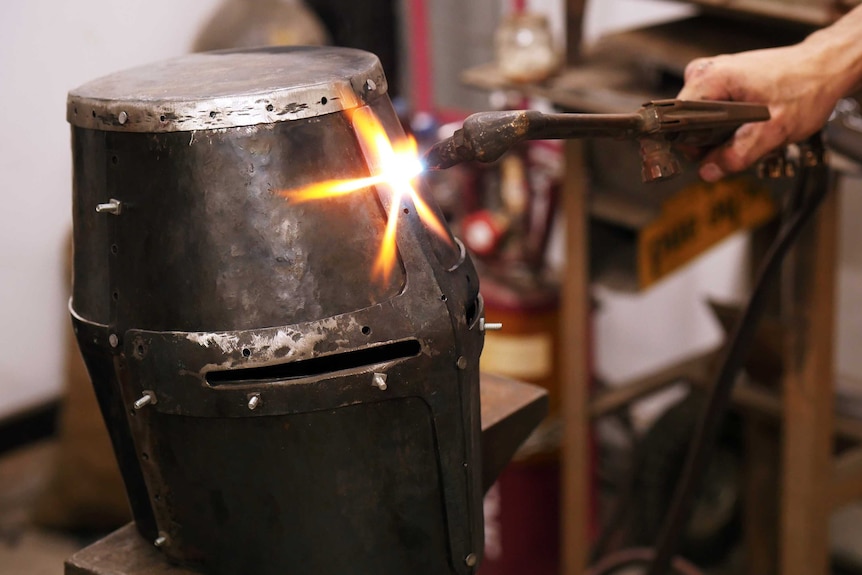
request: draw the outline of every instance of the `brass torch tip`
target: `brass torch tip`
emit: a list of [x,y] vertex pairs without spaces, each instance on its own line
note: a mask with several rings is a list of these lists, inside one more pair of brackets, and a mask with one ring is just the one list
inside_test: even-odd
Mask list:
[[456,142],[456,136],[452,136],[433,144],[425,153],[423,159],[423,163],[426,169],[431,170],[440,170],[449,168],[468,159],[464,157],[462,152]]

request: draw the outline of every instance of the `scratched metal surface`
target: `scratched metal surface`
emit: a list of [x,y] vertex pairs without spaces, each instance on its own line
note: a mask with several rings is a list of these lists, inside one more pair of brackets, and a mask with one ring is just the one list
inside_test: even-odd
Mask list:
[[339,112],[387,93],[387,84],[378,58],[367,52],[344,48],[318,47],[270,47],[250,50],[231,50],[192,54],[115,73],[92,81],[70,92],[67,101],[67,120],[75,126],[110,131],[151,133],[219,129],[286,121]]
[[[399,265],[387,282],[371,281],[371,273],[385,227],[385,214],[373,192],[298,204],[279,193],[318,181],[367,175],[367,169],[345,114],[330,114],[315,118],[243,128],[160,134],[100,132],[75,127],[75,143],[90,153],[76,153],[75,236],[75,266],[88,274],[88,282],[75,284],[75,310],[94,321],[106,323],[110,305],[136,329],[206,331],[289,325],[367,307],[396,295],[405,278]],[[127,208],[118,217],[95,212],[96,204],[118,198]],[[108,294],[109,284],[95,281],[109,270],[115,280]],[[363,280],[362,290],[350,282],[354,278]],[[142,301],[156,302],[160,305],[140,305]]]

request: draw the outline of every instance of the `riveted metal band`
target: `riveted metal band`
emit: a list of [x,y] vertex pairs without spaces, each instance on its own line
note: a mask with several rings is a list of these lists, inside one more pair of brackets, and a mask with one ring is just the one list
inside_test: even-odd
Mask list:
[[67,120],[74,126],[106,131],[158,133],[235,128],[315,117],[354,108],[387,93],[387,83],[378,58],[372,54],[358,50],[320,47],[274,47],[250,50],[210,52],[189,55],[113,74],[88,83],[70,92],[67,99]]

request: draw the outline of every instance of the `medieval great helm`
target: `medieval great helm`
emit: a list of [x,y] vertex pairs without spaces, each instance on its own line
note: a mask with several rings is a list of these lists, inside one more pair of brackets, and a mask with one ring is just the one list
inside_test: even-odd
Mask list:
[[390,138],[403,138],[378,60],[372,54],[344,48],[269,48],[257,50],[196,54],[111,75],[71,91],[67,102],[74,154],[74,289],[70,306],[77,336],[112,438],[139,531],[171,559],[216,573],[415,574],[468,573],[479,563],[483,541],[479,455],[478,357],[482,346],[481,307],[475,270],[458,241],[430,232],[408,199],[397,205],[396,253],[391,271],[383,278],[371,274],[387,226],[393,196],[380,186],[318,201],[293,202],[281,192],[319,181],[368,175],[370,161],[350,119],[353,110],[371,110]]

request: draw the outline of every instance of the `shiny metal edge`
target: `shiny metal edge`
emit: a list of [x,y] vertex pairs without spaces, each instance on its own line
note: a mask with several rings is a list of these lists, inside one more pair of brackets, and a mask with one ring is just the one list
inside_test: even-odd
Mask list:
[[367,104],[388,91],[388,85],[379,63],[370,70],[338,82],[276,90],[266,93],[185,101],[170,100],[160,101],[122,101],[83,97],[72,91],[67,98],[67,121],[74,126],[103,131],[150,133],[184,132],[243,127],[309,118],[343,111]]

